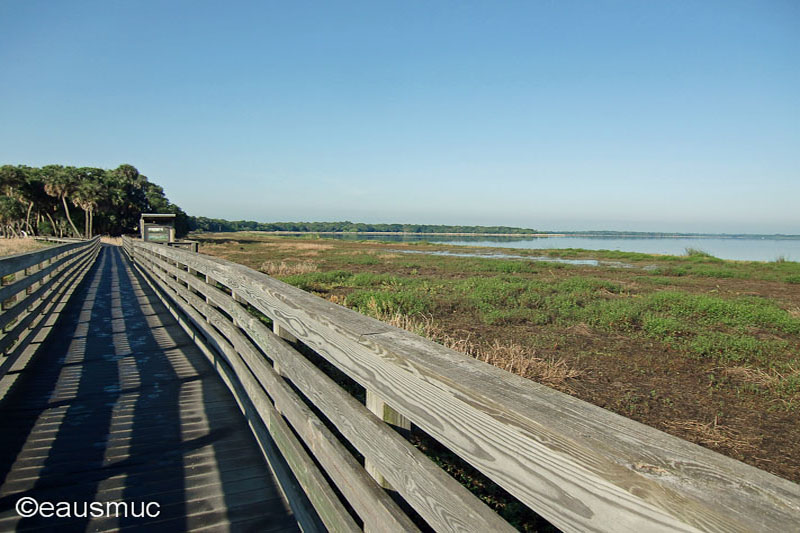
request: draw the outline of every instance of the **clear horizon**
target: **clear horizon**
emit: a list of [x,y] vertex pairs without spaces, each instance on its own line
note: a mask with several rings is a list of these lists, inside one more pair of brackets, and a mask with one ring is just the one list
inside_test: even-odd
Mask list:
[[0,91],[0,163],[40,166],[51,163],[107,167],[129,162],[165,189],[168,198],[192,215],[233,220],[504,225],[551,231],[629,231],[774,234],[800,234],[800,8],[791,1],[645,4],[637,2],[375,3],[364,2],[283,4],[190,2],[112,4],[92,0],[76,3],[10,1],[0,4],[0,18],[6,23],[0,39],[0,64],[5,75]]

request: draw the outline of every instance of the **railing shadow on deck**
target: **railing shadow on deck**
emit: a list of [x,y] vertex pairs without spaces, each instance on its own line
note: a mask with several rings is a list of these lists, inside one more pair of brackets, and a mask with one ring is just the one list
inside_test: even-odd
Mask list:
[[[170,336],[180,337],[180,341],[158,361],[136,358],[139,375],[153,374],[162,379],[169,374],[177,385],[170,394],[170,405],[186,404],[192,408],[182,408],[177,424],[170,414],[158,413],[157,417],[167,423],[160,431],[168,431],[171,438],[180,443],[170,455],[183,456],[184,494],[175,494],[175,504],[166,508],[166,516],[173,515],[168,529],[180,531],[185,524],[190,531],[203,523],[210,523],[222,518],[239,527],[265,531],[279,525],[283,529],[290,529],[284,515],[265,511],[269,507],[283,508],[281,491],[272,478],[264,476],[263,469],[254,468],[250,458],[260,454],[253,439],[236,438],[233,425],[241,418],[231,403],[224,400],[231,394],[218,379],[214,368],[198,352],[192,358],[179,356],[178,351],[183,343],[192,341],[177,325],[173,317],[140,273],[118,255],[118,265],[129,273],[132,297],[140,291],[146,300],[145,307],[159,310],[147,320],[150,333],[155,328],[171,328],[156,339],[162,346],[170,341]],[[222,500],[216,495],[215,507],[203,514],[201,523],[185,523],[183,501],[191,502],[206,496],[212,486],[219,486]],[[124,500],[141,498],[153,490],[145,475],[127,484]],[[152,423],[154,406],[150,406],[146,398],[140,398],[141,409],[134,415],[134,425],[138,419],[144,428]],[[142,342],[133,331],[129,330],[128,342],[134,347]],[[146,451],[147,439],[142,438],[142,449]],[[160,476],[150,473],[158,484]],[[202,379],[211,375],[214,379]]]
[[[262,468],[253,469],[252,458],[259,454],[240,454],[240,450],[256,447],[252,441],[233,438],[233,426],[242,419],[223,398],[230,395],[190,338],[182,330],[147,283],[115,247],[104,246],[97,264],[87,263],[86,279],[63,309],[51,335],[44,342],[27,346],[35,349],[28,364],[12,370],[15,378],[3,397],[0,424],[3,434],[0,462],[0,512],[7,514],[21,497],[32,496],[39,501],[100,502],[159,502],[159,515],[151,526],[182,532],[206,524],[224,521],[265,530],[274,525],[287,525],[284,514],[264,512],[264,502],[272,498],[280,508],[280,491]],[[143,523],[141,517],[59,519],[55,517],[21,519],[7,516],[5,526],[63,528],[70,530],[140,528]]]
[[[183,327],[192,333],[209,357],[219,359],[218,369],[247,416],[260,443],[272,438],[325,526],[333,530],[414,530],[417,526],[383,489],[403,499],[426,522],[422,526],[443,531],[509,531],[511,527],[391,428],[416,426],[564,531],[789,531],[800,521],[800,487],[788,481],[501,370],[316,297],[245,267],[223,260],[126,238],[122,244],[137,267],[170,305]],[[309,349],[367,390],[366,406],[353,398],[300,352]],[[271,320],[271,330],[254,313]],[[352,450],[366,458],[361,464]]]

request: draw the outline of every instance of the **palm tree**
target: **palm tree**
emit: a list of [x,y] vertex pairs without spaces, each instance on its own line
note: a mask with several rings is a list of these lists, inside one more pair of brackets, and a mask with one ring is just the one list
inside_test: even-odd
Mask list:
[[48,195],[60,199],[63,204],[66,217],[72,228],[76,237],[81,235],[71,218],[67,202],[67,197],[71,195],[77,186],[76,171],[75,167],[64,167],[60,165],[48,165],[41,168],[44,177],[45,189]]
[[139,222],[139,217],[142,212],[146,212],[148,206],[146,192],[148,181],[146,177],[140,174],[136,168],[128,164],[124,164],[106,174],[106,181],[110,198],[110,202],[113,209],[112,217],[116,230],[124,233],[133,230]]
[[104,184],[100,181],[106,172],[101,169],[86,167],[77,170],[80,180],[73,193],[73,204],[83,209],[85,214],[85,236],[87,239],[92,237],[93,231],[93,215],[95,210],[102,201],[105,191]]

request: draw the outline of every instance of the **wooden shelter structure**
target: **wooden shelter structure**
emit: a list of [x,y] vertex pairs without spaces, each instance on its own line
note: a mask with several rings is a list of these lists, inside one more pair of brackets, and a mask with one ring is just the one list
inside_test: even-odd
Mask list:
[[142,241],[162,243],[170,243],[175,241],[175,214],[143,213],[140,219],[140,229]]

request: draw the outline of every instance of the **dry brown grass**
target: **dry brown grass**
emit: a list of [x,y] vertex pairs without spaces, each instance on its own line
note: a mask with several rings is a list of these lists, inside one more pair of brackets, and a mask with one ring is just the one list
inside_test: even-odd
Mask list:
[[780,380],[781,376],[775,374],[771,374],[763,370],[759,369],[740,366],[722,368],[723,374],[740,383],[749,383],[767,387],[774,386]]
[[721,369],[722,373],[733,381],[738,384],[750,384],[764,389],[777,390],[784,388],[794,389],[795,393],[788,393],[788,398],[777,399],[773,400],[782,403],[788,407],[800,399],[800,394],[792,384],[800,381],[800,365],[796,363],[789,365],[781,371],[773,369],[768,372],[761,369],[740,366],[724,368]]
[[49,243],[36,240],[32,238],[0,238],[0,257],[5,256],[25,253],[43,248],[50,245]]
[[284,261],[279,262],[273,261],[264,261],[259,268],[260,271],[273,276],[284,276],[316,272],[318,268],[316,264],[310,261],[288,263]]
[[444,346],[507,371],[547,385],[569,390],[567,380],[582,376],[581,370],[570,367],[564,359],[543,358],[536,356],[535,350],[530,351],[521,345],[513,342],[502,342],[496,339],[492,345],[484,345],[470,340],[468,336],[464,338],[455,337],[449,334],[429,316],[410,316],[399,313],[389,314],[381,312],[375,300],[369,302],[368,307],[371,314],[380,320],[399,328],[430,339]]
[[665,422],[666,427],[670,430],[687,435],[690,440],[704,446],[717,449],[722,448],[741,454],[757,452],[758,448],[758,443],[749,438],[744,437],[740,433],[733,429],[718,423],[716,418],[710,422],[704,423],[697,420],[681,420]]
[[299,242],[297,243],[277,243],[277,247],[282,250],[289,251],[297,251],[301,250],[306,251],[320,251],[332,249],[335,246],[328,244]]
[[331,302],[342,306],[346,306],[347,299],[346,296],[337,294],[329,294],[328,296],[327,294],[327,299]]
[[218,253],[228,251],[233,241],[228,241],[224,243],[208,242],[202,242],[200,246],[200,250],[202,253],[206,253],[210,255],[218,255]]
[[[255,243],[255,246],[262,249],[259,253],[264,253],[281,256],[281,255],[295,257],[313,257],[319,255],[320,251],[328,250],[334,247],[333,245],[310,242],[272,242],[267,241]],[[240,242],[230,240],[220,241],[207,241],[201,242],[200,248],[200,252],[226,259],[241,262],[241,258],[237,259],[234,255],[240,253],[244,248]],[[312,272],[317,270],[297,272],[296,273]]]
[[531,354],[521,345],[511,342],[504,344],[495,339],[495,343],[486,350],[477,354],[478,359],[516,374],[551,386],[564,385],[567,380],[579,377],[583,374],[580,370],[570,367],[563,358],[556,359],[536,357],[534,350]]

